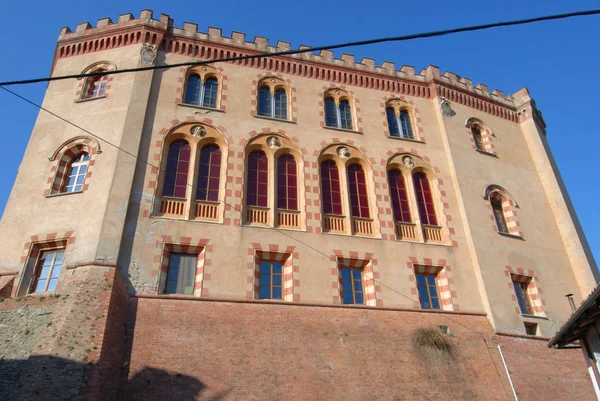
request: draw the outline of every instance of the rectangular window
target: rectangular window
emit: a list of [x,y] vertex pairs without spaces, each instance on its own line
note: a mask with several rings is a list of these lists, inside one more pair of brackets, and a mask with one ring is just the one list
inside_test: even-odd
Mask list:
[[364,304],[364,295],[362,269],[351,268],[347,267],[340,267],[341,286],[342,298],[343,304]]
[[419,300],[421,308],[426,309],[441,309],[440,304],[436,280],[436,275],[428,274],[416,274],[416,278]]
[[64,261],[64,249],[59,250],[53,250],[43,251],[37,265],[35,281],[32,292],[36,293],[39,292],[56,291],[57,284]]
[[178,253],[171,253],[169,257],[169,261],[166,286],[165,287],[165,294],[172,294],[193,295],[195,282],[197,259],[197,255],[184,254]]
[[528,293],[529,282],[519,282],[513,281],[513,285],[520,310],[522,314],[530,315],[534,315],[531,305]]
[[259,286],[259,299],[283,299],[283,264],[279,262],[264,261],[260,261],[259,266],[260,273]]

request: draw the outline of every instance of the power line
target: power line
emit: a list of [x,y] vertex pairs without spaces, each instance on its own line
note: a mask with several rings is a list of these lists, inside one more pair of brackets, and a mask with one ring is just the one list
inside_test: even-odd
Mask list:
[[120,74],[132,72],[163,69],[168,69],[178,67],[203,65],[213,63],[265,58],[276,56],[282,56],[305,53],[323,50],[330,50],[348,47],[354,47],[389,42],[395,42],[449,35],[455,33],[476,31],[499,27],[522,25],[537,22],[555,20],[600,14],[600,9],[590,10],[543,16],[525,19],[507,21],[442,30],[406,35],[373,39],[323,46],[311,47],[303,49],[291,50],[242,56],[224,58],[195,62],[188,62],[165,65],[132,68],[112,71],[99,72],[95,72],[84,74],[78,74],[0,82],[0,86],[27,84],[88,77]]

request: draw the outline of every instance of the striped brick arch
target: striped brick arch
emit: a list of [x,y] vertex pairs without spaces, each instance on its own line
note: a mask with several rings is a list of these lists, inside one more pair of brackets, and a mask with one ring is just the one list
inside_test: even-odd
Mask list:
[[412,256],[408,258],[407,267],[409,271],[408,279],[413,285],[411,289],[411,295],[416,298],[413,301],[413,307],[419,309],[420,305],[418,301],[418,294],[415,274],[425,274],[436,275],[436,281],[438,290],[438,294],[442,310],[447,311],[459,311],[460,309],[457,303],[457,294],[454,287],[454,280],[449,276],[452,271],[451,266],[447,265],[445,260],[441,259],[435,261],[431,258],[418,258]]
[[[21,282],[13,288],[13,295],[24,295],[28,288],[23,288],[23,279],[27,279],[32,278],[35,272],[37,262],[41,252],[50,249],[66,249],[68,245],[75,244],[76,237],[72,230],[67,232],[57,232],[31,236],[23,247],[20,259],[20,264],[24,265],[19,275]],[[64,266],[68,260],[68,256],[65,252]]]
[[386,138],[390,137],[387,118],[386,109],[386,103],[390,100],[397,99],[409,105],[412,112],[411,114],[414,116],[412,123],[413,123],[413,132],[416,140],[425,141],[424,131],[421,117],[420,116],[419,109],[415,105],[415,101],[407,99],[403,96],[396,94],[391,94],[388,96],[383,97],[380,106],[382,110],[381,114],[383,118],[382,120],[384,128],[383,134]]
[[362,124],[363,120],[360,116],[361,109],[360,108],[360,102],[354,91],[350,90],[344,85],[339,85],[331,83],[322,87],[322,91],[318,92],[320,112],[319,111],[320,121],[320,126],[325,128],[325,111],[324,100],[325,93],[329,90],[333,88],[337,88],[341,89],[345,91],[352,96],[354,103],[354,111],[356,114],[356,121],[357,125],[354,130],[363,133],[363,129]]
[[342,287],[340,271],[340,267],[346,267],[358,269],[362,269],[363,273],[365,305],[383,307],[383,301],[381,298],[381,286],[376,284],[375,280],[379,280],[379,273],[374,270],[374,266],[378,266],[378,260],[374,258],[372,253],[367,252],[363,254],[353,251],[345,253],[341,250],[333,249],[334,254],[329,258],[335,265],[331,267],[332,285],[332,298],[334,304],[341,304],[342,300],[341,293]]
[[533,270],[530,269],[526,270],[522,268],[517,268],[506,265],[505,268],[505,275],[508,280],[508,287],[514,306],[515,312],[519,315],[521,315],[521,311],[519,307],[517,298],[513,286],[513,282],[528,284],[527,291],[532,309],[537,316],[545,316],[544,308],[546,302],[541,295],[543,292],[539,285],[540,280]]
[[76,159],[82,153],[86,153],[90,156],[83,185],[83,191],[86,191],[89,187],[95,163],[96,155],[102,152],[99,143],[94,139],[84,136],[79,136],[70,139],[62,144],[53,154],[49,159],[52,163],[49,176],[47,180],[48,188],[44,190],[44,196],[60,193],[66,184],[68,177],[70,163]]
[[495,147],[493,143],[493,138],[494,136],[490,128],[480,120],[476,118],[472,117],[466,120],[465,125],[467,129],[467,133],[469,137],[473,149],[477,149],[471,128],[476,125],[480,130],[481,135],[484,148],[486,152],[491,154],[496,155]]
[[160,270],[153,270],[152,275],[157,277],[157,293],[163,293],[165,288],[170,257],[171,253],[196,254],[197,258],[195,277],[195,282],[193,295],[199,297],[205,297],[209,296],[209,292],[208,288],[203,288],[206,282],[210,281],[210,273],[206,273],[206,269],[211,266],[211,261],[212,245],[208,245],[209,239],[202,238],[198,240],[194,240],[190,237],[179,237],[174,239],[170,236],[162,236],[162,241],[157,241],[157,248],[160,253],[155,255],[154,260],[155,263],[160,263]]
[[[106,81],[107,83],[105,87],[104,93],[102,96],[85,99],[82,99],[83,91],[86,84],[88,78],[77,78],[79,82],[77,88],[76,96],[74,101],[85,101],[108,97],[110,93],[111,88],[115,75],[108,75]],[[99,69],[103,69],[107,71],[115,71],[116,69],[115,64],[107,61],[101,61],[92,64],[85,68],[80,74],[89,74],[98,71]]]
[[484,195],[484,199],[488,201],[488,208],[490,212],[490,218],[493,223],[493,228],[495,232],[499,231],[496,222],[491,204],[491,200],[497,200],[501,203],[505,221],[509,234],[521,237],[525,237],[520,224],[517,218],[517,212],[518,204],[510,194],[503,188],[497,185],[489,185],[485,190]]
[[[224,69],[221,67],[210,66],[218,71],[218,75],[219,75],[221,79],[219,83],[220,100],[219,109],[223,111],[227,111],[227,104],[228,76],[224,73]],[[177,104],[183,103],[184,99],[184,93],[186,82],[185,83],[186,74],[190,68],[188,67],[182,67],[178,70],[180,75],[177,82],[175,102]],[[196,107],[195,104],[191,106]]]
[[261,261],[267,261],[283,263],[283,301],[290,302],[300,302],[299,288],[300,284],[299,275],[299,266],[298,264],[299,256],[298,252],[294,252],[295,247],[289,246],[283,248],[276,244],[263,245],[259,243],[252,243],[252,247],[248,248],[246,295],[246,299],[258,299],[259,294],[260,274],[259,265]]
[[290,121],[297,122],[297,113],[298,109],[297,104],[297,99],[296,88],[292,85],[292,81],[281,74],[269,71],[267,72],[258,74],[252,82],[251,99],[250,97],[251,103],[250,116],[254,116],[258,114],[258,84],[263,78],[274,77],[284,81],[287,85],[289,99],[290,113],[289,111]]

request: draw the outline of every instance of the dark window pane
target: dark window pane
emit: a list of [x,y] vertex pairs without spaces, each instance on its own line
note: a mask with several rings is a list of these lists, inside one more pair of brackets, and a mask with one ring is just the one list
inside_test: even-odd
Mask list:
[[420,219],[422,224],[431,225],[437,225],[437,221],[431,192],[427,176],[423,173],[417,173],[413,175],[413,179]]
[[262,299],[270,299],[270,287],[260,287],[259,292],[259,298]]
[[273,278],[272,285],[275,286],[281,287],[282,285],[282,276],[280,275],[273,275]]
[[199,76],[193,73],[188,79],[186,88],[186,92],[185,103],[199,105],[200,103],[200,95],[202,86],[201,81]]
[[343,303],[346,304],[353,304],[354,302],[354,300],[352,292],[343,292]]
[[274,101],[274,117],[282,119],[287,119],[287,94],[285,90],[281,89],[277,89],[275,92]]
[[413,132],[409,113],[405,110],[400,111],[400,116],[399,118],[402,130],[401,136],[405,138],[412,139],[413,139]]
[[278,208],[282,209],[297,210],[297,202],[294,202],[297,198],[296,165],[295,160],[292,155],[283,155],[278,158],[277,180]]
[[282,288],[278,288],[274,287],[273,290],[273,299],[282,299]]
[[497,227],[499,232],[508,233],[508,230],[505,218],[504,213],[501,196],[494,192],[490,197],[491,204]]
[[272,104],[273,100],[270,88],[266,86],[264,86],[259,89],[258,110],[258,114],[262,116],[266,116],[271,117],[272,115]]
[[355,296],[355,303],[358,304],[364,304],[364,298],[362,293],[356,293]]
[[389,170],[388,175],[393,211],[395,221],[404,222],[411,222],[411,218],[409,208],[407,192],[404,178],[401,172],[397,170]]
[[208,78],[204,84],[204,88],[203,105],[205,107],[209,107],[216,108],[217,104],[218,88],[218,80],[215,78]]
[[386,109],[387,120],[390,136],[397,137],[401,136],[400,135],[398,123],[398,119],[396,115],[395,110],[390,107]]
[[353,129],[352,118],[352,114],[351,107],[349,101],[345,100],[341,100],[339,103],[340,123],[340,128],[352,130]]
[[165,175],[165,181],[163,187],[163,196],[172,196],[185,198],[186,194],[189,164],[190,152],[190,145],[185,141],[179,140],[173,142],[170,146],[168,151]]
[[270,263],[265,261],[261,261],[260,264],[260,272],[263,273],[269,273],[270,271]]
[[333,98],[325,98],[325,110],[326,126],[339,128],[338,117],[338,112],[337,107]]
[[342,212],[340,190],[340,184],[338,170],[334,161],[327,160],[321,163],[321,184],[323,204],[323,213],[332,214],[341,214]]
[[282,269],[283,265],[280,263],[273,263],[273,273],[276,274],[282,274]]
[[431,307],[434,309],[440,309],[440,305],[439,300],[438,298],[432,298],[431,301]]
[[260,206],[267,207],[267,191],[268,163],[266,155],[261,151],[256,151],[249,154],[248,159],[247,198],[247,204],[250,206]]
[[475,126],[474,125],[471,129],[476,148],[477,149],[481,150],[485,150],[485,145],[484,147],[482,135],[479,127]]
[[355,217],[369,218],[368,200],[366,190],[366,181],[364,172],[361,166],[357,164],[353,164],[348,167],[348,180],[350,201],[352,216]]
[[346,268],[342,268],[341,271],[341,277],[344,279],[349,279],[351,278],[351,274],[350,269]]
[[200,164],[198,174],[196,197],[197,200],[210,201],[218,201],[218,192],[220,177],[220,172],[221,152],[218,146],[211,144],[203,147],[200,154]]

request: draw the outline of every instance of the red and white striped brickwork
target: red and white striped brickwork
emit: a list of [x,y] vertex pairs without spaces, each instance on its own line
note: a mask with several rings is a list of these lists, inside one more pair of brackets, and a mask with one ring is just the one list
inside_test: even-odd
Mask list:
[[542,290],[539,286],[539,277],[535,275],[534,271],[530,269],[526,271],[521,268],[514,268],[510,266],[505,266],[505,275],[509,280],[508,285],[511,295],[511,297],[515,305],[515,312],[520,315],[521,311],[519,307],[518,302],[514,289],[513,282],[522,283],[528,283],[527,292],[531,306],[535,315],[541,316],[545,316],[544,307],[546,303],[541,296]]
[[287,84],[289,91],[288,91],[290,111],[289,113],[290,121],[297,122],[297,113],[298,109],[297,104],[296,88],[292,85],[292,81],[288,78],[285,78],[283,74],[279,73],[275,73],[271,71],[266,71],[268,72],[258,74],[255,80],[252,81],[252,85],[250,101],[251,101],[250,116],[254,117],[257,113],[258,99],[258,84],[263,78],[270,77],[274,77],[278,78],[282,80]]
[[352,97],[352,101],[354,104],[353,116],[355,117],[356,125],[352,130],[363,133],[362,121],[362,117],[360,117],[361,110],[360,107],[360,100],[356,96],[355,92],[349,89],[344,85],[337,85],[333,83],[329,83],[329,84],[322,87],[322,92],[318,92],[319,100],[319,108],[320,106],[319,116],[321,117],[320,126],[325,128],[325,115],[324,96],[327,91],[333,88],[337,88],[341,89],[346,92]]
[[365,301],[365,305],[383,307],[383,301],[379,295],[379,299],[376,295],[381,293],[381,286],[376,284],[376,280],[379,280],[379,273],[374,270],[374,266],[378,265],[378,260],[373,258],[373,254],[368,252],[363,254],[353,251],[346,253],[342,252],[344,251],[333,249],[334,254],[329,259],[336,264],[331,269],[331,274],[333,279],[332,284],[332,288],[333,304],[341,304],[341,296],[342,286],[340,272],[340,267],[347,267],[363,270],[363,280]]
[[420,117],[418,108],[415,106],[415,102],[411,100],[407,100],[404,96],[392,93],[387,96],[383,97],[382,101],[380,104],[381,111],[382,121],[384,128],[383,134],[386,138],[390,137],[389,129],[388,125],[386,109],[385,107],[388,100],[398,99],[405,103],[409,105],[412,112],[410,116],[415,116],[412,119],[413,130],[414,140],[425,141],[424,131],[422,121]]
[[95,163],[95,155],[100,152],[96,141],[91,138],[81,136],[68,141],[61,146],[49,160],[55,161],[50,169],[50,174],[47,180],[49,186],[44,192],[44,196],[60,193],[63,190],[68,178],[68,169],[71,162],[77,158],[80,154],[86,152],[89,156],[89,160],[83,184],[83,191],[86,191],[89,187]]
[[[517,219],[516,203],[514,201],[505,191],[498,187],[489,193],[489,200],[496,199],[501,202],[504,217],[508,231],[508,233],[517,236],[524,237],[524,235],[520,223]],[[496,221],[492,209],[491,204],[487,204],[491,212],[491,217],[494,222]],[[494,224],[494,229],[498,231],[498,227]]]
[[276,244],[269,244],[265,246],[259,243],[252,243],[252,247],[248,249],[248,259],[247,266],[248,272],[246,290],[246,299],[258,299],[260,282],[260,261],[267,261],[283,263],[283,300],[287,302],[300,302],[299,286],[300,284],[299,275],[299,265],[297,264],[299,257],[298,253],[294,251],[295,247],[289,246],[282,248]]
[[[415,274],[427,274],[436,275],[436,281],[440,303],[444,311],[459,311],[460,309],[457,303],[457,294],[454,288],[454,280],[449,275],[452,270],[451,266],[447,265],[445,260],[441,259],[434,263],[432,258],[423,258],[410,257],[406,267],[410,270],[409,281],[415,284],[411,290],[411,295],[418,297]],[[413,307],[420,308],[420,304],[417,300],[413,300]]]

